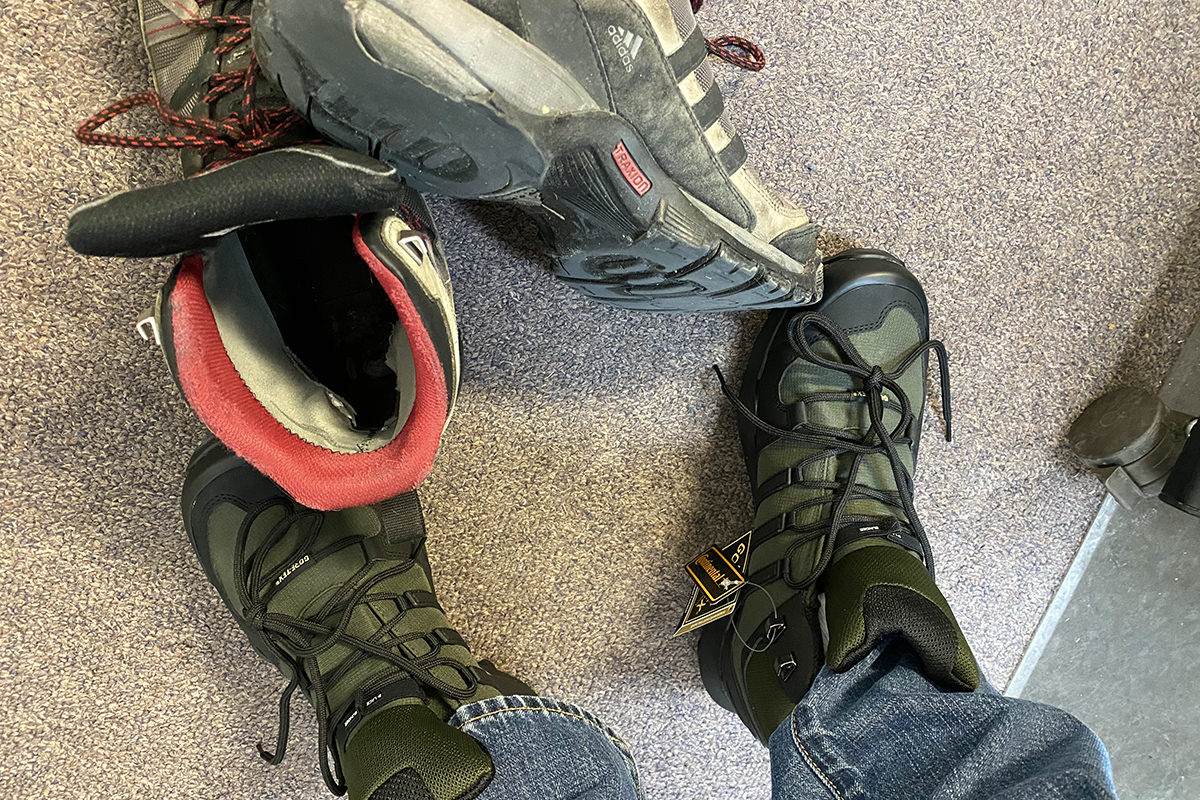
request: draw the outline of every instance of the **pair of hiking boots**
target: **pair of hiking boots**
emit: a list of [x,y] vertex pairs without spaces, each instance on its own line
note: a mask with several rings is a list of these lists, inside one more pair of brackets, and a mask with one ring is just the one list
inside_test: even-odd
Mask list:
[[[708,691],[764,741],[802,695],[823,663],[843,669],[885,636],[907,637],[933,676],[949,688],[973,689],[979,673],[949,609],[933,582],[930,548],[911,503],[930,349],[927,302],[919,284],[900,262],[880,251],[850,251],[822,265],[814,227],[804,213],[772,195],[745,164],[745,149],[726,115],[706,55],[757,69],[762,55],[745,39],[704,39],[687,0],[142,0],[142,27],[156,88],[114,104],[79,127],[84,143],[180,150],[186,180],[122,193],[83,206],[71,216],[67,239],[81,253],[134,256],[184,253],[140,327],[158,340],[183,394],[216,438],[194,454],[182,489],[185,527],[205,571],[258,652],[288,679],[272,761],[285,754],[289,700],[298,687],[318,712],[322,772],[330,790],[357,798],[471,798],[484,789],[493,773],[486,751],[445,722],[464,703],[534,690],[473,655],[436,604],[416,487],[428,472],[459,389],[459,353],[449,273],[432,220],[418,190],[511,203],[533,215],[561,278],[603,303],[670,312],[774,307],[734,400],[757,509],[744,591],[734,615],[703,630],[698,648]],[[106,123],[140,106],[154,111],[170,132],[156,137],[107,133]],[[948,383],[941,390],[949,432]]]

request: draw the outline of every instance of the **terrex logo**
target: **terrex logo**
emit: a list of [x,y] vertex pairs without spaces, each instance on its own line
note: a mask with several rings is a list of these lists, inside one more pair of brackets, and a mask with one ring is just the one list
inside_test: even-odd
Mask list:
[[608,34],[616,47],[622,63],[627,72],[632,72],[633,63],[644,41],[642,37],[626,30],[622,27],[609,25]]
[[305,555],[290,566],[278,577],[275,583],[277,587],[283,583],[288,578],[298,569],[310,561],[310,555]]

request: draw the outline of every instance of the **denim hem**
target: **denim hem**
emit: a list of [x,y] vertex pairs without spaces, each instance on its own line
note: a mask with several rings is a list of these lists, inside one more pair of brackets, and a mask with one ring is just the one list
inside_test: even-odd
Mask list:
[[844,778],[849,766],[839,755],[831,740],[831,735],[821,724],[811,708],[805,706],[802,701],[776,732],[776,736],[785,735],[796,752],[803,760],[815,778],[834,800],[849,800],[861,796],[852,785],[848,785]]
[[490,698],[466,705],[458,709],[448,722],[451,726],[482,740],[487,738],[481,729],[510,728],[518,735],[528,735],[530,718],[552,715],[572,719],[581,730],[592,730],[604,736],[619,752],[632,780],[638,798],[644,797],[635,762],[629,746],[611,729],[590,712],[575,705],[546,697],[517,695]]
[[1036,797],[1040,800],[1113,800],[1111,769],[1104,746],[1082,723],[1061,710],[1001,696],[982,686],[977,692],[949,692],[926,677],[915,654],[902,642],[885,642],[841,674],[823,668],[806,695],[772,735],[770,742],[775,800],[824,797],[828,800],[921,800],[986,797],[1008,800]]

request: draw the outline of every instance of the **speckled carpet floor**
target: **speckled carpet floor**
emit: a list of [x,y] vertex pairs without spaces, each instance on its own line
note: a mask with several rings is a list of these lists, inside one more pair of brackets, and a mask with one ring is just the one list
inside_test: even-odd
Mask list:
[[[769,67],[757,75],[718,69],[753,158],[768,181],[847,239],[893,249],[927,282],[937,332],[951,350],[957,441],[923,447],[918,504],[936,545],[941,580],[991,678],[1003,685],[1098,506],[1099,485],[1077,469],[1063,447],[1063,431],[1087,400],[1118,379],[1156,386],[1198,306],[1200,6],[1195,0],[1046,0],[1039,2],[712,0],[701,15],[706,31],[754,36],[769,54]],[[0,5],[4,93],[0,106],[0,713],[0,795],[29,797],[322,797],[311,711],[298,712],[290,755],[279,769],[261,764],[253,743],[274,736],[277,675],[254,658],[201,575],[183,535],[176,502],[183,466],[204,433],[174,390],[158,353],[135,336],[131,325],[169,269],[166,261],[83,260],[63,244],[64,217],[74,204],[114,190],[169,180],[177,169],[171,157],[81,148],[69,135],[76,122],[112,98],[147,86],[132,0],[10,0]],[[638,755],[650,798],[769,797],[767,754],[702,692],[690,641],[669,638],[686,597],[682,561],[711,542],[740,532],[749,521],[748,497],[731,415],[707,369],[715,361],[735,371],[760,320],[756,316],[655,317],[594,306],[548,276],[546,262],[528,248],[532,227],[505,210],[440,201],[433,204],[452,257],[467,364],[461,401],[424,495],[443,603],[478,650],[555,696],[591,707],[626,737]]]

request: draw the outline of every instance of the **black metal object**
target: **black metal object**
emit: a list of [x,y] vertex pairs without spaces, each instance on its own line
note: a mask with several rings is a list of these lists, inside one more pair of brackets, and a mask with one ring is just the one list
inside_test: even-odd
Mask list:
[[1119,388],[1100,397],[1085,409],[1068,431],[1068,442],[1077,456],[1103,479],[1106,486],[1123,506],[1130,508],[1142,498],[1156,496],[1163,487],[1183,447],[1186,427],[1190,420],[1186,415],[1169,410],[1157,396],[1137,389]]
[[1156,497],[1194,516],[1200,516],[1200,427],[1195,424],[1200,411],[1200,326],[1196,327],[1158,395],[1127,387],[1114,389],[1091,403],[1074,422],[1066,436],[1074,453],[1104,481],[1106,488],[1123,507],[1130,509],[1144,498]]
[[1194,516],[1200,517],[1200,425],[1193,423],[1189,426],[1190,433],[1179,457],[1160,494],[1160,498],[1171,505]]

